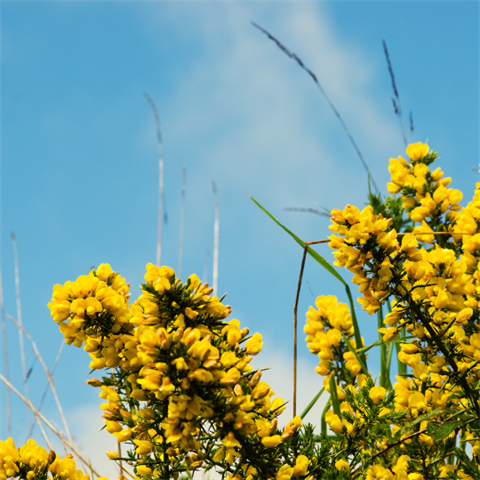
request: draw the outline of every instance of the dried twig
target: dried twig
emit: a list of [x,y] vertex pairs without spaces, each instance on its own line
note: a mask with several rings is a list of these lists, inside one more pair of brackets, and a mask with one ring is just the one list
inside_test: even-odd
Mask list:
[[212,285],[214,293],[218,295],[218,262],[219,240],[219,212],[216,183],[212,180],[212,186],[214,197],[215,220],[214,223],[214,242],[213,265],[213,272]]
[[301,266],[295,301],[294,308],[294,368],[293,391],[293,416],[296,417],[296,411],[297,383],[297,315],[299,298],[306,258],[307,253],[310,245],[325,243],[329,242],[329,239],[323,239],[325,240],[320,240],[308,242],[305,243]]
[[[398,119],[403,139],[406,147],[408,144],[403,124],[401,103],[398,91],[396,85],[395,78],[389,55],[388,49],[385,40],[382,40],[389,73],[391,78],[394,97],[392,100],[394,111]],[[411,111],[410,113],[410,128],[413,133],[413,119]]]
[[288,207],[284,208],[284,211],[292,211],[305,212],[312,213],[330,218],[332,214],[325,212],[323,212],[319,210],[311,208],[303,208],[291,207]]
[[61,416],[64,427],[70,443],[73,443],[66,419],[58,397],[51,373],[48,369],[42,357],[39,352],[35,342],[31,336],[20,323],[16,319],[11,316],[7,314],[7,316],[27,337],[30,341],[32,345],[35,354],[40,362],[46,373],[48,378],[49,383],[57,405],[57,407]]
[[163,220],[164,184],[163,173],[164,165],[163,156],[162,137],[160,127],[160,122],[157,109],[151,97],[144,91],[143,94],[150,105],[154,114],[156,125],[159,156],[159,201],[158,224],[157,242],[156,263],[158,267],[160,266],[161,256],[162,226]]
[[62,441],[62,443],[67,445],[70,449],[80,460],[83,463],[91,469],[97,476],[101,476],[85,458],[77,451],[71,442],[63,438],[60,432],[39,412],[34,408],[30,401],[26,398],[4,377],[0,373],[0,379],[31,409],[33,413],[41,419]]
[[[1,311],[2,331],[3,340],[4,360],[4,368],[5,376],[8,381],[9,378],[8,350],[7,334],[6,329],[5,309],[4,307],[3,284],[1,270],[1,265],[0,267],[0,307]],[[6,398],[7,420],[7,426],[8,436],[11,437],[12,436],[11,429],[11,421],[10,398],[10,391],[7,387],[6,392]]]
[[183,164],[182,171],[182,185],[181,202],[180,225],[180,230],[179,253],[179,260],[178,273],[178,277],[181,278],[182,262],[183,251],[184,229],[184,211],[185,207],[186,185],[186,166],[187,165]]
[[[53,376],[54,373],[62,352],[64,347],[66,344],[65,340],[63,340],[60,347],[56,358],[52,368],[49,373]],[[49,380],[47,380],[47,383],[39,403],[36,410],[40,411],[49,388],[50,384]],[[34,427],[36,422],[32,422],[29,429],[28,438],[30,438],[33,432]]]
[[252,22],[252,25],[261,31],[279,47],[286,55],[292,59],[305,71],[309,74],[324,97],[337,118],[341,124],[358,156],[367,172],[368,175],[376,191],[380,192],[370,172],[367,161],[364,158],[351,134],[348,129],[343,119],[331,100],[330,99],[321,85],[316,75],[308,68],[304,64],[301,59],[282,44],[272,35],[266,30],[254,22]]

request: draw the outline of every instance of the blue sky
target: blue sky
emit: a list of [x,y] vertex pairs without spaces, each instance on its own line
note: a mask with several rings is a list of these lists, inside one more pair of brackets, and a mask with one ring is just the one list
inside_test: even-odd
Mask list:
[[[354,136],[381,190],[386,193],[388,159],[404,153],[404,145],[391,102],[392,91],[382,47],[382,38],[388,45],[405,117],[412,111],[415,129],[408,141],[425,141],[441,155],[439,166],[453,177],[453,186],[464,191],[466,204],[479,177],[470,168],[479,163],[479,3],[474,1],[346,2],[19,2],[1,1],[0,156],[1,166],[0,253],[6,312],[16,317],[14,269],[10,232],[15,231],[18,244],[23,324],[35,339],[48,366],[52,365],[62,339],[47,310],[53,284],[73,280],[99,263],[108,262],[131,283],[134,298],[138,294],[147,262],[155,262],[158,201],[158,165],[154,118],[141,92],[148,92],[158,106],[164,139],[166,223],[164,227],[162,263],[178,268],[182,165],[187,169],[183,278],[194,272],[202,277],[209,252],[207,279],[211,283],[214,209],[211,182],[217,183],[220,214],[219,289],[233,308],[233,318],[264,336],[264,352],[256,364],[278,368],[270,373],[275,391],[290,396],[293,306],[302,250],[261,212],[246,195],[252,195],[304,240],[327,237],[329,220],[315,215],[283,211],[285,207],[342,208],[348,203],[360,206],[365,202],[366,174],[340,125],[308,75],[249,23],[255,21],[276,36],[314,71]],[[97,392],[83,384],[88,374],[88,357],[84,351],[66,347],[55,376],[60,399],[72,423],[91,405],[97,415]],[[318,294],[343,296],[343,290],[318,266],[308,261],[300,308],[300,319]],[[322,379],[312,371],[316,361],[307,351],[300,331],[302,396],[300,408],[319,387]],[[10,374],[19,389],[22,385],[17,330],[8,324]],[[29,385],[35,405],[47,380],[26,340],[27,367],[34,366]],[[24,407],[12,396],[15,441],[24,441],[27,430]],[[0,386],[0,438],[7,438],[5,388]],[[375,320],[362,315],[362,331],[367,340],[375,340]],[[51,393],[44,412],[59,423]],[[317,250],[328,259],[333,258],[326,245]],[[98,431],[102,422],[92,414],[93,431]],[[80,444],[87,436],[77,424]]]

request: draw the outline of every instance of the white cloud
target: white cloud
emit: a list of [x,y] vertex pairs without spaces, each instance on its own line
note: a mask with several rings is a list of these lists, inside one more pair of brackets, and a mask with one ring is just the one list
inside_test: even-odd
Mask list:
[[[188,173],[198,185],[208,185],[214,177],[225,197],[248,193],[266,200],[271,207],[300,206],[313,207],[316,201],[329,207],[344,206],[345,191],[349,192],[349,203],[364,202],[367,181],[366,174],[348,139],[327,103],[308,76],[273,44],[267,37],[250,25],[251,20],[257,21],[297,54],[316,73],[328,94],[337,107],[368,162],[381,189],[387,177],[386,163],[399,136],[393,116],[388,108],[380,111],[373,87],[376,75],[374,62],[369,53],[339,38],[325,8],[317,4],[306,3],[274,9],[271,5],[233,3],[216,5],[196,5],[189,8],[172,7],[159,10],[159,16],[150,18],[151,26],[157,31],[166,25],[181,25],[186,36],[198,49],[198,56],[182,59],[183,76],[179,78],[173,94],[163,100],[165,109],[170,113],[169,124],[170,148],[192,156],[185,158]],[[311,217],[296,217],[297,225],[311,228]],[[152,126],[150,122],[148,141],[153,142]],[[196,196],[195,186],[189,184],[192,194]],[[198,224],[205,223],[199,217]]]

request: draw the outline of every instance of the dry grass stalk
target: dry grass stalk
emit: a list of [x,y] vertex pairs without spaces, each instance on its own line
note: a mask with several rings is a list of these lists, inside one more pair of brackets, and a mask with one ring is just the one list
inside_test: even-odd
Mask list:
[[159,201],[158,224],[157,242],[156,263],[158,267],[160,266],[161,256],[162,229],[163,219],[164,182],[163,173],[164,168],[162,138],[160,127],[160,122],[158,112],[154,102],[148,94],[145,91],[143,94],[153,110],[156,124],[157,138],[159,157]]
[[[63,340],[60,347],[56,358],[52,368],[49,373],[53,376],[54,373],[62,352],[64,347],[66,344],[65,340]],[[49,380],[47,380],[47,384],[46,385],[40,401],[37,407],[37,410],[40,411],[49,388],[50,384]],[[35,422],[32,422],[29,429],[28,438],[30,438],[33,432]]]
[[39,412],[34,408],[30,401],[26,398],[4,377],[0,373],[0,379],[31,409],[35,416],[38,416],[57,436],[61,439],[63,444],[69,447],[72,452],[79,458],[81,462],[92,470],[97,476],[101,476],[93,467],[90,462],[85,459],[75,448],[73,445],[73,443],[65,439],[61,433]]
[[214,197],[215,220],[214,223],[214,243],[213,266],[213,272],[212,285],[214,293],[218,295],[218,263],[219,241],[219,212],[216,183],[212,180],[212,186]]
[[57,405],[68,439],[71,443],[73,442],[63,410],[59,400],[53,380],[52,376],[45,363],[37,348],[36,343],[31,336],[19,322],[11,316],[7,314],[7,317],[24,333],[31,342],[35,354],[40,362],[46,373],[48,378],[49,383]]
[[286,211],[305,212],[312,213],[322,216],[329,217],[331,217],[331,213],[323,212],[319,210],[311,208],[303,208],[291,207],[287,207],[283,210]]
[[378,194],[379,190],[370,172],[367,161],[364,158],[352,135],[349,131],[343,119],[331,100],[330,99],[321,85],[317,77],[302,61],[298,56],[287,48],[278,40],[266,30],[254,22],[251,24],[258,29],[276,44],[288,57],[292,59],[305,71],[309,74],[339,121],[351,143],[356,153],[366,170],[370,180],[376,191]]
[[307,253],[310,245],[325,243],[330,242],[329,238],[324,240],[320,240],[308,242],[305,242],[300,272],[296,295],[294,307],[294,364],[293,387],[293,416],[296,417],[296,409],[297,403],[296,399],[297,395],[297,315],[299,298],[306,258]]
[[[402,112],[401,104],[399,94],[396,85],[395,77],[391,63],[387,46],[385,40],[382,40],[383,46],[388,68],[389,73],[391,78],[394,97],[392,100],[394,111],[399,121],[401,131],[405,146],[407,146],[408,142],[406,136],[403,123]],[[411,111],[410,113],[410,120],[411,130],[413,133],[413,119]]]
[[[3,285],[1,270],[1,265],[0,267],[0,304],[2,327],[3,344],[4,356],[4,367],[5,377],[9,380],[8,348],[7,336],[6,327],[5,310],[4,306]],[[8,436],[11,437],[12,436],[11,429],[11,418],[10,395],[10,391],[7,387],[6,392],[6,399],[7,421],[7,426]]]
[[[17,314],[18,322],[21,327],[22,325],[21,302],[20,297],[19,270],[18,254],[17,247],[16,238],[14,232],[11,232],[11,237],[12,241],[14,258],[15,274],[16,298]],[[21,363],[25,396],[29,398],[28,390],[26,365],[25,356],[23,334],[22,328],[19,328],[19,339],[20,349]]]
[[178,277],[181,278],[182,262],[183,251],[184,229],[184,211],[185,207],[186,187],[186,166],[187,165],[183,164],[182,171],[182,189],[181,198],[182,196],[181,202],[180,225],[180,230],[179,253]]

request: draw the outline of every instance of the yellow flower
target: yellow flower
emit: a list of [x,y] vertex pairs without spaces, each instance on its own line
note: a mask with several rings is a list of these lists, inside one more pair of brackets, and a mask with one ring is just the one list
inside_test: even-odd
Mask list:
[[371,388],[369,392],[369,396],[372,401],[374,404],[378,404],[379,402],[385,398],[387,392],[385,388],[380,386],[376,386]]
[[308,469],[309,463],[310,463],[308,459],[305,455],[299,455],[296,460],[296,463],[294,467],[292,476],[295,478],[306,476]]
[[272,436],[268,436],[263,438],[261,441],[264,446],[268,448],[272,448],[277,446],[282,442],[281,437],[280,435],[274,435]]
[[335,463],[335,465],[336,469],[340,471],[343,469],[351,470],[349,465],[345,460],[341,459]]
[[152,469],[144,465],[140,465],[136,467],[136,470],[137,474],[143,477],[146,477],[151,475],[152,471]]
[[262,339],[262,335],[258,333],[256,333],[246,342],[245,347],[246,350],[249,355],[255,355],[259,353],[260,352],[263,345]]

